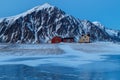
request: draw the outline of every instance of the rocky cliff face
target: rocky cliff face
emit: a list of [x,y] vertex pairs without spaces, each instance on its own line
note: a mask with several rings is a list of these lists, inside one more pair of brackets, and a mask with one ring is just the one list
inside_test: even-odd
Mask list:
[[81,20],[77,19],[72,16],[66,14],[65,12],[58,8],[54,6],[52,6],[48,4],[45,4],[41,6],[38,6],[26,12],[16,16],[0,19],[0,42],[4,42],[9,43],[7,42],[14,43],[45,43],[53,37],[55,36],[59,36],[64,38],[65,37],[74,37],[77,39],[76,41],[80,38],[82,34],[87,34],[88,32],[91,36],[91,40],[94,41],[98,40],[99,41],[120,41],[120,31],[117,36],[111,37],[111,36],[109,32],[110,31],[106,31],[105,27],[104,27],[99,24],[93,23],[87,20]]

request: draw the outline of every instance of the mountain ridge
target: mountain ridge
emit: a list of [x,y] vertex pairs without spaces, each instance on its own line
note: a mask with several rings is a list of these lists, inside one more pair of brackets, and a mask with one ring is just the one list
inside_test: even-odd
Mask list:
[[64,38],[65,37],[75,37],[77,43],[81,35],[85,34],[90,33],[92,42],[93,41],[120,41],[120,33],[119,31],[111,34],[117,34],[116,36],[110,35],[108,30],[100,23],[91,22],[87,20],[81,20],[77,19],[74,17],[65,13],[65,12],[55,6],[49,5],[51,4],[46,3],[41,6],[38,6],[31,9],[21,14],[15,16],[9,17],[2,19],[0,19],[0,42],[11,43],[46,43],[55,36],[59,36]]

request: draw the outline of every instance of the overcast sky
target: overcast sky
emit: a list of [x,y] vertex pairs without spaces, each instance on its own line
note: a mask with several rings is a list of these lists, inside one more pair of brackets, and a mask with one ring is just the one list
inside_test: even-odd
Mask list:
[[41,5],[45,3],[48,3],[52,5],[56,6],[66,12],[67,14],[72,15],[77,18],[82,19],[86,19],[92,21],[98,21],[102,23],[104,25],[109,28],[115,29],[119,29],[120,31],[120,0],[0,0],[0,18],[5,17],[16,15],[24,12],[27,10],[39,5]]

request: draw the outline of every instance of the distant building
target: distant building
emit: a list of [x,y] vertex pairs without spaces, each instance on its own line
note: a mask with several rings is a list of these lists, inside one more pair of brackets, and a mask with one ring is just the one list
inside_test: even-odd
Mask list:
[[58,43],[62,42],[62,38],[57,36],[56,36],[52,38],[51,43]]
[[63,37],[62,42],[68,42],[69,43],[74,42],[74,38],[72,37],[67,37],[69,38],[64,38]]
[[89,34],[87,35],[82,35],[82,36],[79,41],[81,43],[90,43],[90,35]]

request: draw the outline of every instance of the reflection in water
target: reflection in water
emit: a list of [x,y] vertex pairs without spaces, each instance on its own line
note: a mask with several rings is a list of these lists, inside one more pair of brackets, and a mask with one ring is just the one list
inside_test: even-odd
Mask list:
[[120,56],[118,55],[108,55],[110,56],[105,56],[107,57],[106,60],[97,62],[93,62],[88,64],[81,65],[77,68],[68,67],[62,66],[57,65],[59,64],[46,64],[40,65],[36,67],[33,67],[20,64],[18,65],[1,65],[0,68],[0,80],[120,80],[120,75],[119,77],[120,71]]

